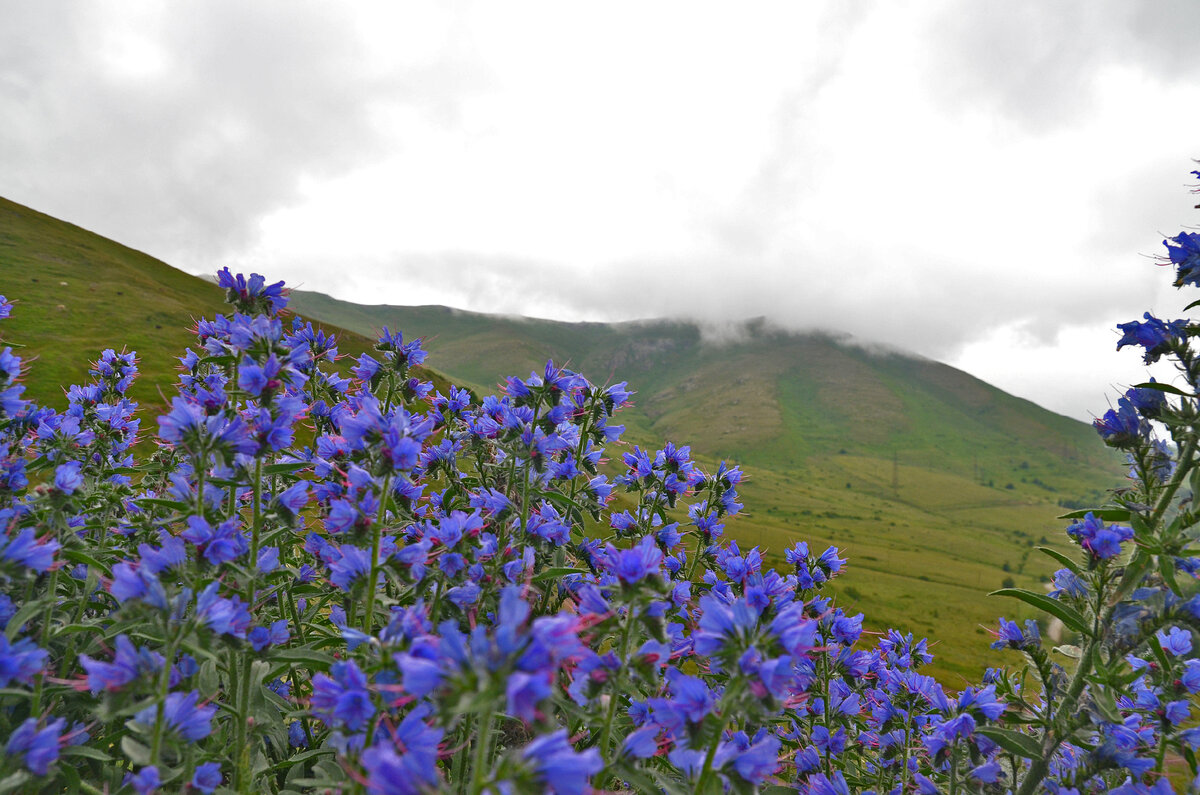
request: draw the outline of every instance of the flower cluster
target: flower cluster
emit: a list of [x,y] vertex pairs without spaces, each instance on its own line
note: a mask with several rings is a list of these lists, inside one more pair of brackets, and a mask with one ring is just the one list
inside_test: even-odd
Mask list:
[[[864,793],[1169,791],[1168,759],[1196,774],[1193,706],[1200,684],[1194,633],[1200,626],[1196,516],[1187,490],[1198,464],[1200,370],[1186,320],[1123,323],[1120,343],[1177,362],[1188,389],[1152,382],[1132,388],[1095,425],[1104,441],[1128,454],[1133,482],[1110,506],[1067,516],[1077,555],[1046,549],[1059,566],[1049,593],[1001,591],[1057,619],[1068,638],[1048,650],[1038,620],[1001,621],[992,647],[1022,655],[1023,669],[987,671],[982,683],[953,694],[921,670],[932,661],[929,641],[893,630],[873,635],[825,592],[848,565],[835,546],[818,552],[802,541],[784,551],[780,570],[762,548],[744,548],[725,531],[742,510],[740,468],[695,460],[687,446],[622,449],[617,413],[633,397],[625,383],[601,386],[552,363],[484,398],[429,377],[422,342],[384,329],[374,351],[342,366],[335,338],[296,317],[285,323],[284,285],[224,271],[217,275],[233,312],[196,322],[196,345],[182,356],[178,389],[152,438],[142,438],[137,407],[125,396],[138,368],[135,354],[105,350],[61,413],[23,399],[21,358],[0,348],[0,687],[0,788],[22,792],[315,791],[520,793],[614,791]],[[1179,285],[1199,285],[1195,235],[1184,233],[1167,241]]]

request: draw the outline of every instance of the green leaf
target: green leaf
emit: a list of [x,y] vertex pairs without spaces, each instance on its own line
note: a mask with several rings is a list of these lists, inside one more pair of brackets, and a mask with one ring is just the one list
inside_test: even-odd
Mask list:
[[976,732],[987,737],[995,742],[1004,749],[1020,757],[1038,761],[1041,757],[1041,748],[1036,739],[1025,734],[992,726],[976,727]]
[[151,751],[147,746],[134,739],[131,736],[127,735],[121,739],[120,747],[122,751],[130,761],[139,766],[144,766],[150,764],[151,758]]
[[1125,572],[1116,589],[1112,601],[1121,601],[1139,585],[1153,566],[1153,556],[1144,550],[1139,548],[1125,568]]
[[1181,596],[1181,590],[1179,584],[1176,579],[1174,559],[1170,556],[1166,555],[1158,555],[1159,571],[1164,581],[1171,590],[1176,596]]
[[0,793],[4,793],[16,791],[26,783],[31,780],[32,776],[29,772],[22,770],[18,771],[0,780]]
[[1087,626],[1085,619],[1075,609],[1064,603],[1044,595],[1022,589],[1010,588],[1006,588],[991,592],[989,596],[1005,596],[1018,599],[1058,618],[1069,628],[1082,634],[1090,636],[1090,630]]
[[292,462],[288,463],[281,463],[268,465],[263,467],[263,471],[264,475],[272,475],[292,473],[313,466],[308,462]]
[[1053,651],[1063,655],[1069,658],[1078,660],[1082,655],[1082,651],[1078,646],[1072,645],[1061,645],[1053,648]]
[[326,670],[336,661],[332,655],[313,649],[301,647],[288,649],[279,649],[272,651],[269,657],[270,663],[283,662],[302,663],[316,669]]
[[1093,700],[1098,710],[1105,719],[1113,723],[1118,724],[1122,723],[1124,719],[1120,714],[1111,691],[1108,688],[1096,685],[1091,688]]
[[1170,384],[1155,382],[1148,382],[1135,385],[1135,388],[1144,389],[1149,389],[1177,395],[1185,397],[1195,397],[1195,395],[1184,391]]
[[560,578],[570,574],[587,574],[589,570],[580,568],[568,567],[551,567],[543,570],[533,577],[533,581],[540,581]]
[[1085,518],[1088,513],[1092,513],[1095,517],[1107,522],[1114,522],[1129,521],[1131,515],[1130,511],[1126,509],[1104,508],[1098,508],[1096,509],[1085,509],[1073,511],[1056,517],[1059,519],[1080,519]]
[[1078,576],[1082,576],[1082,571],[1079,566],[1079,564],[1066,555],[1056,550],[1046,547],[1038,546],[1036,549],[1066,567],[1071,571]]
[[1156,658],[1163,672],[1171,672],[1171,666],[1170,661],[1156,634],[1150,636],[1148,640],[1148,645]]
[[160,498],[155,498],[143,497],[136,500],[139,506],[155,506],[168,508],[182,512],[189,512],[192,506],[188,503]]
[[63,557],[73,563],[81,563],[100,570],[107,576],[111,576],[111,571],[110,567],[96,558],[78,549],[64,549],[62,552]]
[[67,746],[61,749],[60,754],[67,757],[83,757],[104,762],[112,761],[112,757],[108,754],[98,749],[84,745],[79,745],[75,746]]
[[39,599],[30,602],[25,605],[12,616],[7,625],[6,632],[9,641],[12,641],[18,633],[20,628],[31,619],[42,611],[44,607],[44,599]]

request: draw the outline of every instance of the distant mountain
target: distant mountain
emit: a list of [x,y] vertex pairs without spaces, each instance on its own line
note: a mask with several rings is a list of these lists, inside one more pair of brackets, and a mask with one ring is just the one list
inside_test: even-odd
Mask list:
[[366,306],[340,301],[316,292],[292,291],[295,310],[371,336],[383,325],[425,338],[432,359],[447,373],[479,388],[493,389],[504,376],[540,370],[548,358],[600,382],[626,380],[638,393],[627,419],[656,438],[687,440],[700,452],[775,468],[799,468],[833,454],[878,456],[986,482],[1039,479],[1045,487],[1073,493],[1111,481],[1112,459],[1089,425],[1051,412],[949,366],[902,351],[865,347],[833,334],[799,334],[773,330],[760,321],[748,322],[721,341],[707,341],[698,326],[680,322],[572,323],[488,315],[432,306]]

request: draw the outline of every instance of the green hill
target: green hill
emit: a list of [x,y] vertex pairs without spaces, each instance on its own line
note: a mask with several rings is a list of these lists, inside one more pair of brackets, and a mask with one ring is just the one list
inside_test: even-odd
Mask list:
[[[184,273],[148,255],[0,197],[0,293],[17,303],[12,316],[0,325],[0,335],[5,345],[18,344],[28,372],[26,396],[60,409],[66,406],[65,386],[86,381],[89,366],[105,348],[137,351],[141,373],[130,394],[146,407],[146,414],[167,403],[178,374],[178,358],[188,346],[196,347],[193,330],[197,319],[230,311],[222,291],[213,282]],[[341,351],[355,355],[371,349],[374,340],[324,323],[342,338]],[[436,384],[447,384],[440,374],[430,373]]]
[[681,322],[570,323],[486,315],[438,307],[364,306],[296,290],[292,300],[298,311],[369,335],[383,326],[426,338],[431,360],[452,377],[482,389],[492,389],[506,375],[539,370],[548,357],[599,382],[626,380],[638,394],[620,419],[628,425],[627,440],[653,446],[665,440],[688,443],[702,460],[730,459],[744,466],[751,476],[744,489],[748,515],[730,529],[744,543],[765,545],[776,559],[797,539],[837,545],[847,552],[852,569],[836,586],[844,600],[863,610],[874,628],[894,625],[941,640],[939,674],[977,676],[981,665],[1004,660],[986,651],[986,631],[1000,614],[1028,616],[1018,604],[985,597],[1010,578],[1018,585],[1038,589],[1055,567],[1032,547],[1043,542],[1065,549],[1059,516],[1067,506],[1099,504],[1120,479],[1120,464],[1087,424],[1045,410],[946,365],[900,352],[870,349],[832,335],[783,333],[751,321],[730,342],[707,342],[697,326]]

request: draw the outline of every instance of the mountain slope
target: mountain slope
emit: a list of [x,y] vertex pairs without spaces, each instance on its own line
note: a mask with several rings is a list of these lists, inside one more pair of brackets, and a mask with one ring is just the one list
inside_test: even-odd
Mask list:
[[[186,347],[197,345],[192,330],[196,319],[230,311],[222,292],[213,282],[184,273],[148,255],[6,199],[0,198],[0,293],[16,303],[12,316],[0,325],[0,337],[6,345],[19,344],[26,371],[27,396],[59,409],[66,405],[65,386],[86,381],[89,366],[105,348],[135,350],[138,355],[141,374],[129,393],[150,411],[167,403],[177,376],[178,358]],[[372,349],[373,340],[328,324],[325,328],[340,335],[342,351],[354,355]],[[429,377],[444,388],[447,382],[431,370]]]

